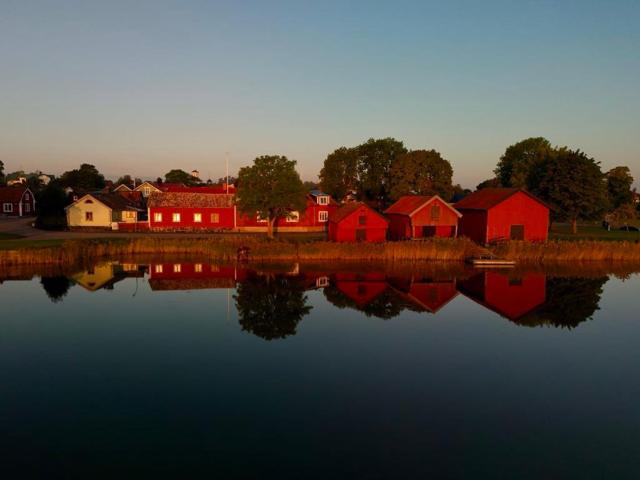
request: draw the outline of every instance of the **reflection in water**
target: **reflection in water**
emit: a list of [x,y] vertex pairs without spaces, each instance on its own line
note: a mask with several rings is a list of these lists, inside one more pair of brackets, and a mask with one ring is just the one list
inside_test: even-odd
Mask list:
[[[186,262],[171,262],[143,264],[109,262],[69,275],[53,274],[41,277],[40,283],[53,303],[62,301],[73,284],[78,284],[90,292],[113,289],[116,284],[128,278],[148,278],[150,289],[156,291],[211,289],[235,289],[234,298],[241,328],[267,340],[284,338],[295,334],[297,325],[311,310],[305,291],[322,290],[325,299],[338,309],[354,309],[370,317],[389,319],[397,317],[404,311],[437,314],[460,294],[520,326],[548,326],[572,328],[592,317],[597,310],[607,277],[583,278],[560,276],[548,276],[541,272],[489,271],[456,271],[457,279],[441,271],[434,274],[385,272],[336,272],[300,269],[297,265],[293,268],[259,272],[237,266]],[[0,281],[32,279],[33,274],[21,273],[4,276]]]
[[306,303],[308,299],[305,293],[305,284],[304,279],[297,276],[288,276],[281,274],[261,275],[254,272],[237,285],[237,292],[234,296],[240,324],[243,330],[250,332],[266,340],[279,339],[295,334],[297,325],[313,308]]
[[65,276],[59,275],[58,276],[42,277],[40,283],[50,299],[54,303],[60,302],[67,294],[71,286],[71,280]]

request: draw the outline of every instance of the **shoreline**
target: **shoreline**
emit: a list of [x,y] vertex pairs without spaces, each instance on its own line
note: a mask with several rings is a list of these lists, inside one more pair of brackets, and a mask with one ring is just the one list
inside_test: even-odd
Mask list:
[[587,263],[594,262],[633,264],[640,265],[640,244],[626,241],[616,242],[587,240],[581,241],[552,240],[544,243],[514,241],[487,248],[482,247],[465,238],[375,243],[339,243],[320,241],[269,240],[263,237],[199,237],[171,238],[155,237],[101,238],[31,241],[15,240],[4,247],[0,241],[0,267],[14,265],[80,265],[105,259],[116,259],[140,255],[157,256],[193,255],[208,261],[233,262],[237,260],[239,247],[248,247],[250,262],[272,262],[285,261],[308,262],[373,262],[418,264],[426,262],[463,262],[469,258],[489,251],[501,258],[514,260],[520,264],[549,265],[573,262]]

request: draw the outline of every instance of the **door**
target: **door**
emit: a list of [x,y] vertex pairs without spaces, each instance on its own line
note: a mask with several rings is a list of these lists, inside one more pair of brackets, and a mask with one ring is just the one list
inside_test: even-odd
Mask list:
[[365,241],[366,241],[366,230],[364,229],[357,229],[356,232],[356,241],[360,242]]
[[423,227],[422,228],[422,237],[432,237],[436,236],[436,227],[434,226],[425,226]]
[[524,240],[525,236],[524,235],[524,225],[513,225],[511,226],[510,235],[510,239],[513,240]]

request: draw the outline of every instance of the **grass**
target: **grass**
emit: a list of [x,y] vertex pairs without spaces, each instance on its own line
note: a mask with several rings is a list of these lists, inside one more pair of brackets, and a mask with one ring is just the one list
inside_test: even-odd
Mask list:
[[640,232],[628,232],[617,229],[613,229],[610,231],[605,230],[601,225],[587,224],[578,225],[578,231],[575,235],[571,233],[571,228],[569,224],[553,224],[551,231],[550,238],[554,240],[579,241],[584,240],[615,241],[632,241],[640,240]]
[[24,238],[23,236],[16,234],[0,232],[0,241],[9,240],[13,240],[17,239]]

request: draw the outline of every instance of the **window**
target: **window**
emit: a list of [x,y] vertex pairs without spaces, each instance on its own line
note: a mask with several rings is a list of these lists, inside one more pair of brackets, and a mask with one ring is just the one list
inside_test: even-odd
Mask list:
[[213,223],[219,223],[220,221],[220,217],[219,213],[211,213],[210,218],[210,222]]
[[13,204],[11,203],[4,203],[3,206],[3,211],[4,213],[8,213],[13,212]]
[[431,219],[434,220],[439,220],[440,218],[440,216],[441,210],[439,205],[433,205],[431,208]]
[[27,213],[31,212],[30,211],[30,206],[32,206],[28,203],[27,203],[25,204],[24,205],[24,211]]
[[323,276],[316,279],[316,286],[319,288],[323,288],[328,286],[329,284],[329,279],[327,276]]
[[260,214],[258,212],[256,215],[257,222],[262,223],[266,223],[267,221],[267,219],[266,218],[262,218]]
[[201,273],[203,271],[203,267],[202,264],[199,263],[194,265],[194,271],[197,273]]
[[146,198],[147,197],[149,196],[151,192],[151,188],[147,186],[143,188],[143,194]]
[[175,223],[179,223],[181,220],[181,214],[179,213],[173,213],[172,216],[172,221]]
[[157,212],[155,213],[154,214],[154,222],[162,222],[163,218],[162,213]]
[[25,192],[24,197],[25,200],[28,201],[29,201],[29,193],[27,192]]
[[299,222],[300,216],[298,211],[291,211],[286,218],[286,222],[289,223]]
[[93,212],[89,211],[86,211],[85,214],[85,221],[90,222],[94,221],[93,220]]
[[193,218],[194,223],[201,223],[202,221],[202,214],[200,213],[194,213]]
[[320,222],[324,222],[328,221],[329,212],[327,211],[319,211],[318,214],[318,221]]
[[367,221],[367,219],[366,215],[360,215],[358,219],[359,226],[360,225],[366,225]]
[[173,267],[173,272],[176,273],[180,273],[181,271],[181,264],[174,264]]
[[317,197],[317,201],[318,205],[328,205],[329,203],[329,196],[323,195],[324,196],[319,196]]
[[88,204],[93,204],[93,201],[89,199],[88,199],[83,203]]
[[132,211],[125,211],[124,210],[123,215],[125,219],[135,219],[136,215],[136,212]]
[[157,264],[159,265],[155,265],[155,273],[162,273],[163,271],[163,265],[161,264]]

